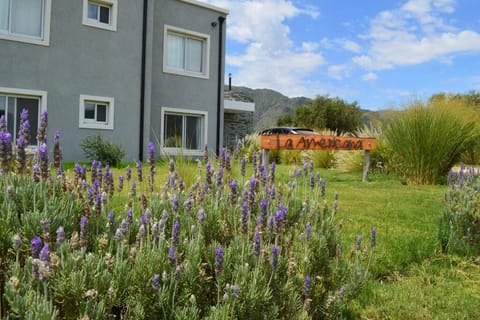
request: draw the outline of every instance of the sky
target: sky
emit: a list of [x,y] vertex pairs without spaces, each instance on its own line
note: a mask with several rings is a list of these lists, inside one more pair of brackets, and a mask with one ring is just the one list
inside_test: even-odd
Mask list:
[[356,101],[361,108],[372,110],[403,107],[413,100],[426,100],[433,94],[442,92],[457,93],[466,93],[472,90],[480,91],[480,0],[301,0],[295,1],[275,0],[203,0],[208,3],[228,10],[225,74],[232,73],[232,85],[276,90],[289,97],[303,96],[314,98],[319,95],[338,97],[348,102]]

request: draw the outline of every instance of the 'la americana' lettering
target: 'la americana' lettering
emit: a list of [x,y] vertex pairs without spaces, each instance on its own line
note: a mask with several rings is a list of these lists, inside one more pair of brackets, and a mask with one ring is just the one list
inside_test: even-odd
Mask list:
[[[330,138],[323,138],[317,139],[313,138],[307,138],[302,136],[297,142],[295,146],[295,149],[310,149],[314,148],[327,149],[329,150],[334,149],[362,150],[363,150],[363,144],[362,140],[351,140],[349,139],[341,141],[341,140],[334,137]],[[285,141],[284,146],[281,146],[279,140],[277,140],[278,143],[277,148],[282,149],[294,149],[294,144],[293,140],[290,138]]]

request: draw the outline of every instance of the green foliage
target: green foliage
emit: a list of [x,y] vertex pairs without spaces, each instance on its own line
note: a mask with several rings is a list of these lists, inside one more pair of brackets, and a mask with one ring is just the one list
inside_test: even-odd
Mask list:
[[[340,133],[354,132],[360,124],[362,114],[357,102],[348,103],[337,97],[333,98],[328,96],[317,96],[314,100],[310,101],[307,105],[299,107],[295,109],[295,114],[292,120],[292,125],[297,126],[311,128],[325,128]],[[289,120],[286,118],[281,121]]]
[[473,256],[480,254],[480,201],[479,184],[480,180],[475,169],[465,169],[463,166],[459,171],[450,173],[448,178],[451,189],[445,194],[444,209],[439,221],[439,238],[444,252]]
[[[345,303],[356,295],[368,277],[367,265],[373,253],[369,245],[358,246],[351,256],[342,255],[338,248],[343,244],[336,215],[337,198],[332,206],[327,205],[325,184],[313,183],[311,177],[320,177],[310,165],[303,175],[273,175],[274,166],[267,171],[260,170],[259,157],[252,155],[247,172],[255,172],[248,182],[232,184],[239,162],[227,163],[226,158],[209,159],[208,166],[198,162],[196,177],[189,186],[181,181],[180,166],[169,166],[167,181],[161,182],[151,190],[146,188],[147,181],[137,181],[138,194],[133,191],[133,178],[125,176],[125,189],[131,189],[129,197],[117,189],[110,199],[105,192],[108,181],[104,179],[89,186],[94,177],[102,177],[101,167],[90,177],[80,177],[80,166],[73,167],[75,172],[39,182],[21,175],[4,174],[0,180],[0,239],[1,273],[8,282],[1,283],[4,296],[0,317],[35,319],[121,318],[138,319],[150,318],[169,319],[293,319],[338,318]],[[35,255],[30,245],[35,235],[40,237],[43,254]],[[59,237],[59,227],[63,227],[65,238]],[[221,246],[223,252],[219,258],[218,250]]]
[[398,164],[394,169],[409,183],[420,184],[433,184],[441,182],[468,146],[476,137],[473,122],[464,120],[456,115],[454,111],[442,106],[424,106],[421,102],[417,102],[401,113],[393,120],[385,131],[385,135],[392,152],[392,157],[389,162]]
[[106,141],[100,134],[98,134],[87,136],[81,140],[80,145],[88,160],[93,160],[100,161],[101,163],[116,167],[120,166],[121,163],[126,154],[124,148],[120,145],[110,141]]

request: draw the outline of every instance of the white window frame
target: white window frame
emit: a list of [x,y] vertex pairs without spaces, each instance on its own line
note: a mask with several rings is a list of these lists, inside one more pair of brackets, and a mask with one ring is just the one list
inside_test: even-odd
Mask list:
[[[165,129],[165,114],[179,115],[186,116],[198,116],[203,118],[203,145],[206,144],[208,135],[208,112],[204,111],[188,109],[173,108],[165,107],[161,107],[161,123],[160,142],[161,150],[165,153],[169,155],[182,155],[201,156],[203,153],[203,146],[198,149],[193,150],[191,149],[168,147],[164,147],[165,143],[164,139],[165,139],[164,131]],[[184,131],[182,134],[182,140],[183,138]]]
[[[37,90],[24,89],[18,88],[0,87],[0,95],[3,95],[28,98],[39,98],[39,111],[37,127],[38,128],[40,124],[40,117],[41,113],[47,110],[47,91]],[[32,149],[36,149],[35,141],[30,141],[30,145],[26,148]],[[18,129],[14,124],[14,132],[12,137],[16,137]],[[18,109],[17,112],[19,114]]]
[[[114,97],[107,97],[88,95],[84,95],[80,95],[79,112],[79,128],[91,129],[95,129],[114,130]],[[107,105],[107,122],[105,123],[90,119],[85,119],[85,102],[93,102],[105,104]]]
[[[117,31],[118,4],[117,0],[83,0],[83,7],[82,24],[88,26],[102,29],[112,31]],[[110,19],[109,24],[102,23],[97,20],[88,18],[88,7],[89,3],[93,3],[101,6],[105,6],[110,8]]]
[[[168,73],[193,77],[205,79],[209,79],[210,53],[210,35],[168,25],[165,25],[164,28],[163,51],[163,72]],[[203,54],[202,64],[203,70],[202,72],[196,72],[183,69],[180,69],[168,66],[167,62],[168,38],[168,33],[172,33],[176,35],[203,41],[204,45]]]
[[41,36],[37,37],[0,31],[0,39],[28,43],[38,45],[49,46],[50,35],[51,13],[51,0],[43,0],[42,11]]

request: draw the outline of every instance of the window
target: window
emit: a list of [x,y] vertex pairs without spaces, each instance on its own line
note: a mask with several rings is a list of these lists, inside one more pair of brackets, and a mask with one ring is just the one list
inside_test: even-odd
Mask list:
[[0,39],[18,41],[42,45],[49,45],[50,20],[51,4],[51,0],[0,0]]
[[103,129],[108,129],[113,130],[114,102],[114,98],[83,95],[80,96],[79,126],[80,128]]
[[117,23],[117,0],[83,0],[83,24],[86,25],[113,31],[116,31]]
[[19,89],[5,88],[0,87],[0,116],[5,116],[7,130],[12,136],[14,141],[16,141],[18,131],[20,123],[20,115],[24,109],[28,111],[28,120],[30,125],[29,136],[29,145],[36,145],[37,143],[36,139],[41,111],[46,109],[46,92],[42,91],[36,91]]
[[204,78],[208,78],[209,70],[209,36],[170,26],[165,26],[164,43],[164,71],[166,72]]
[[196,154],[201,155],[204,144],[205,146],[206,134],[207,112],[178,109],[162,108],[162,126],[163,130],[162,135],[162,146],[167,153],[175,153],[184,152],[188,154]]

